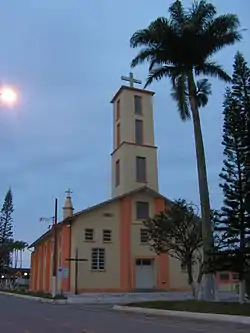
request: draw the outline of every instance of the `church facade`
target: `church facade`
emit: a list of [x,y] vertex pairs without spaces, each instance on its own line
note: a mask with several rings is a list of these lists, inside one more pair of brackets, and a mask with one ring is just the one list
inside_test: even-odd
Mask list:
[[[187,276],[181,266],[180,262],[170,257],[166,254],[158,255],[149,247],[147,233],[142,221],[165,209],[171,202],[158,192],[158,181],[157,148],[154,141],[153,92],[133,87],[133,79],[131,75],[130,79],[130,86],[122,86],[115,95],[111,102],[113,106],[113,151],[111,155],[112,175],[112,195],[109,200],[74,214],[70,193],[68,193],[63,210],[63,219],[57,226],[57,249],[56,253],[57,271],[57,291],[74,292],[76,288],[78,292],[125,292],[137,290],[163,290],[167,291],[188,290]],[[36,290],[51,291],[52,285],[54,235],[53,228],[38,239],[30,246],[34,248],[31,257],[31,277],[30,290]]]

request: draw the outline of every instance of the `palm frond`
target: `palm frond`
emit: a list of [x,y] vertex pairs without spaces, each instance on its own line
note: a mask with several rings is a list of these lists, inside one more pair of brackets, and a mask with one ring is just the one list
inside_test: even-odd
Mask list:
[[144,48],[146,49],[142,49],[132,61],[131,63],[131,67],[133,68],[140,64],[144,63],[146,61],[151,62],[155,56],[155,49],[151,48]]
[[180,34],[182,30],[183,25],[186,21],[187,17],[187,14],[180,0],[176,0],[169,8],[170,18],[170,24],[176,32]]
[[231,78],[222,68],[222,67],[214,62],[210,62],[208,61],[200,65],[196,65],[195,68],[195,74],[198,75],[202,75],[214,77],[218,78],[226,82],[231,82]]
[[208,96],[212,94],[211,85],[208,80],[209,79],[204,79],[197,81],[196,87],[197,85],[197,90],[196,94],[198,107],[203,107],[207,105],[208,101]]
[[191,118],[191,114],[190,112],[188,98],[187,84],[186,75],[182,74],[172,79],[172,91],[171,95],[173,98],[177,103],[179,113],[182,120],[185,121]]
[[192,23],[193,26],[196,31],[201,31],[206,28],[207,25],[209,24],[216,14],[216,9],[214,5],[204,0],[200,0],[202,1],[194,1],[192,6],[190,10],[189,11],[189,19]]
[[233,14],[225,14],[227,15],[222,15],[216,18],[210,22],[205,30],[203,36],[202,34],[203,43],[202,47],[204,47],[204,56],[207,58],[218,52],[220,50],[227,46],[233,45],[238,42],[242,40],[242,34],[239,30],[240,24],[239,20],[237,16]]
[[163,17],[159,17],[148,26],[148,28],[139,30],[135,32],[132,36],[130,40],[130,45],[133,49],[139,46],[146,46],[144,45],[153,46],[159,46],[162,42],[164,38],[167,34],[174,34],[174,30],[173,29],[170,25],[168,19]]
[[175,66],[169,66],[163,65],[165,66],[160,66],[151,70],[147,78],[146,83],[144,87],[145,88],[151,84],[152,84],[153,81],[158,81],[162,79],[164,77],[168,77],[172,79],[172,78],[177,76],[178,74],[177,70]]

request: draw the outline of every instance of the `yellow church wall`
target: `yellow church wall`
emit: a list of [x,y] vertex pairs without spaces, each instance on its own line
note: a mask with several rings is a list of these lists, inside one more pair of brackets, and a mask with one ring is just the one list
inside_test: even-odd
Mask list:
[[[137,146],[133,144],[123,143],[120,147],[115,153],[112,157],[112,169],[115,170],[115,165],[117,160],[120,160],[120,182],[119,186],[115,187],[115,172],[112,173],[112,185],[115,190],[116,196],[118,196],[136,189],[146,185],[153,190],[158,191],[158,183],[157,160],[157,153],[156,148],[144,146]],[[136,156],[141,156],[146,158],[147,177],[146,182],[136,182]],[[132,160],[135,163],[131,163]]]
[[188,284],[188,280],[187,273],[182,271],[181,264],[182,263],[178,260],[174,258],[170,257],[170,270],[169,268],[170,276],[170,290],[189,290],[190,288]]
[[[135,119],[139,119],[143,121],[144,145],[154,146],[154,132],[152,127],[153,121],[153,114],[152,95],[138,90],[123,89],[117,99],[113,106],[113,123],[116,124],[120,123],[120,138],[122,143],[123,141],[130,142],[135,142]],[[142,115],[138,115],[134,113],[134,96],[140,96],[142,101]],[[117,136],[116,126],[114,126],[113,139],[114,137],[114,149],[116,149],[116,144],[117,140],[116,136]],[[120,103],[120,117],[121,118],[117,119],[117,102],[119,99]]]
[[132,210],[132,219],[131,236],[132,234],[131,241],[131,247],[132,251],[131,252],[134,257],[139,257],[139,256],[143,257],[150,256],[148,257],[156,256],[154,252],[150,249],[149,245],[145,244],[141,244],[140,239],[140,234],[141,228],[145,228],[142,221],[136,219],[136,202],[148,202],[149,204],[149,215],[152,216],[154,215],[154,198],[151,196],[147,195],[144,193],[139,193],[135,195],[134,195],[131,200]]
[[[78,274],[78,287],[79,291],[91,290],[96,291],[100,290],[119,289],[120,285],[120,247],[119,240],[120,222],[119,202],[113,202],[83,215],[79,216],[72,225],[72,236],[71,257],[75,257],[75,250],[78,246],[79,258],[84,258],[88,259],[88,262],[79,263]],[[91,261],[92,248],[105,248],[105,270],[91,270]],[[112,230],[112,241],[109,243],[104,243],[102,237],[102,233],[104,229]],[[85,228],[94,229],[94,241],[85,241]],[[74,291],[75,271],[74,262],[71,267],[70,290]],[[113,215],[107,218],[104,214],[109,213]]]

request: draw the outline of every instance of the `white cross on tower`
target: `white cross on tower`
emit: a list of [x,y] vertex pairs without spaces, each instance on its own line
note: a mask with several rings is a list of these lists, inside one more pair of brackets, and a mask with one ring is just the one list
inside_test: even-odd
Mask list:
[[125,81],[128,81],[130,83],[130,87],[133,87],[134,85],[134,83],[140,84],[143,82],[140,80],[134,79],[133,74],[134,73],[131,73],[130,72],[129,77],[121,76],[121,79]]
[[69,189],[66,191],[64,192],[68,195],[66,196],[71,196],[69,195],[73,193],[74,192]]

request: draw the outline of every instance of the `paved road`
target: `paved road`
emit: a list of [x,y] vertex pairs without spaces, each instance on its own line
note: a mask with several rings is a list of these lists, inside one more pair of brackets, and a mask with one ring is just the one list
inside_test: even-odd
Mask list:
[[183,333],[209,333],[213,332],[226,333],[249,333],[249,326],[217,323],[209,323],[201,321],[194,321],[179,319],[171,319],[140,315],[128,314],[113,311],[109,305],[58,305],[42,304],[37,302],[15,298],[11,296],[4,296],[0,295],[0,331],[4,333],[87,333]]

